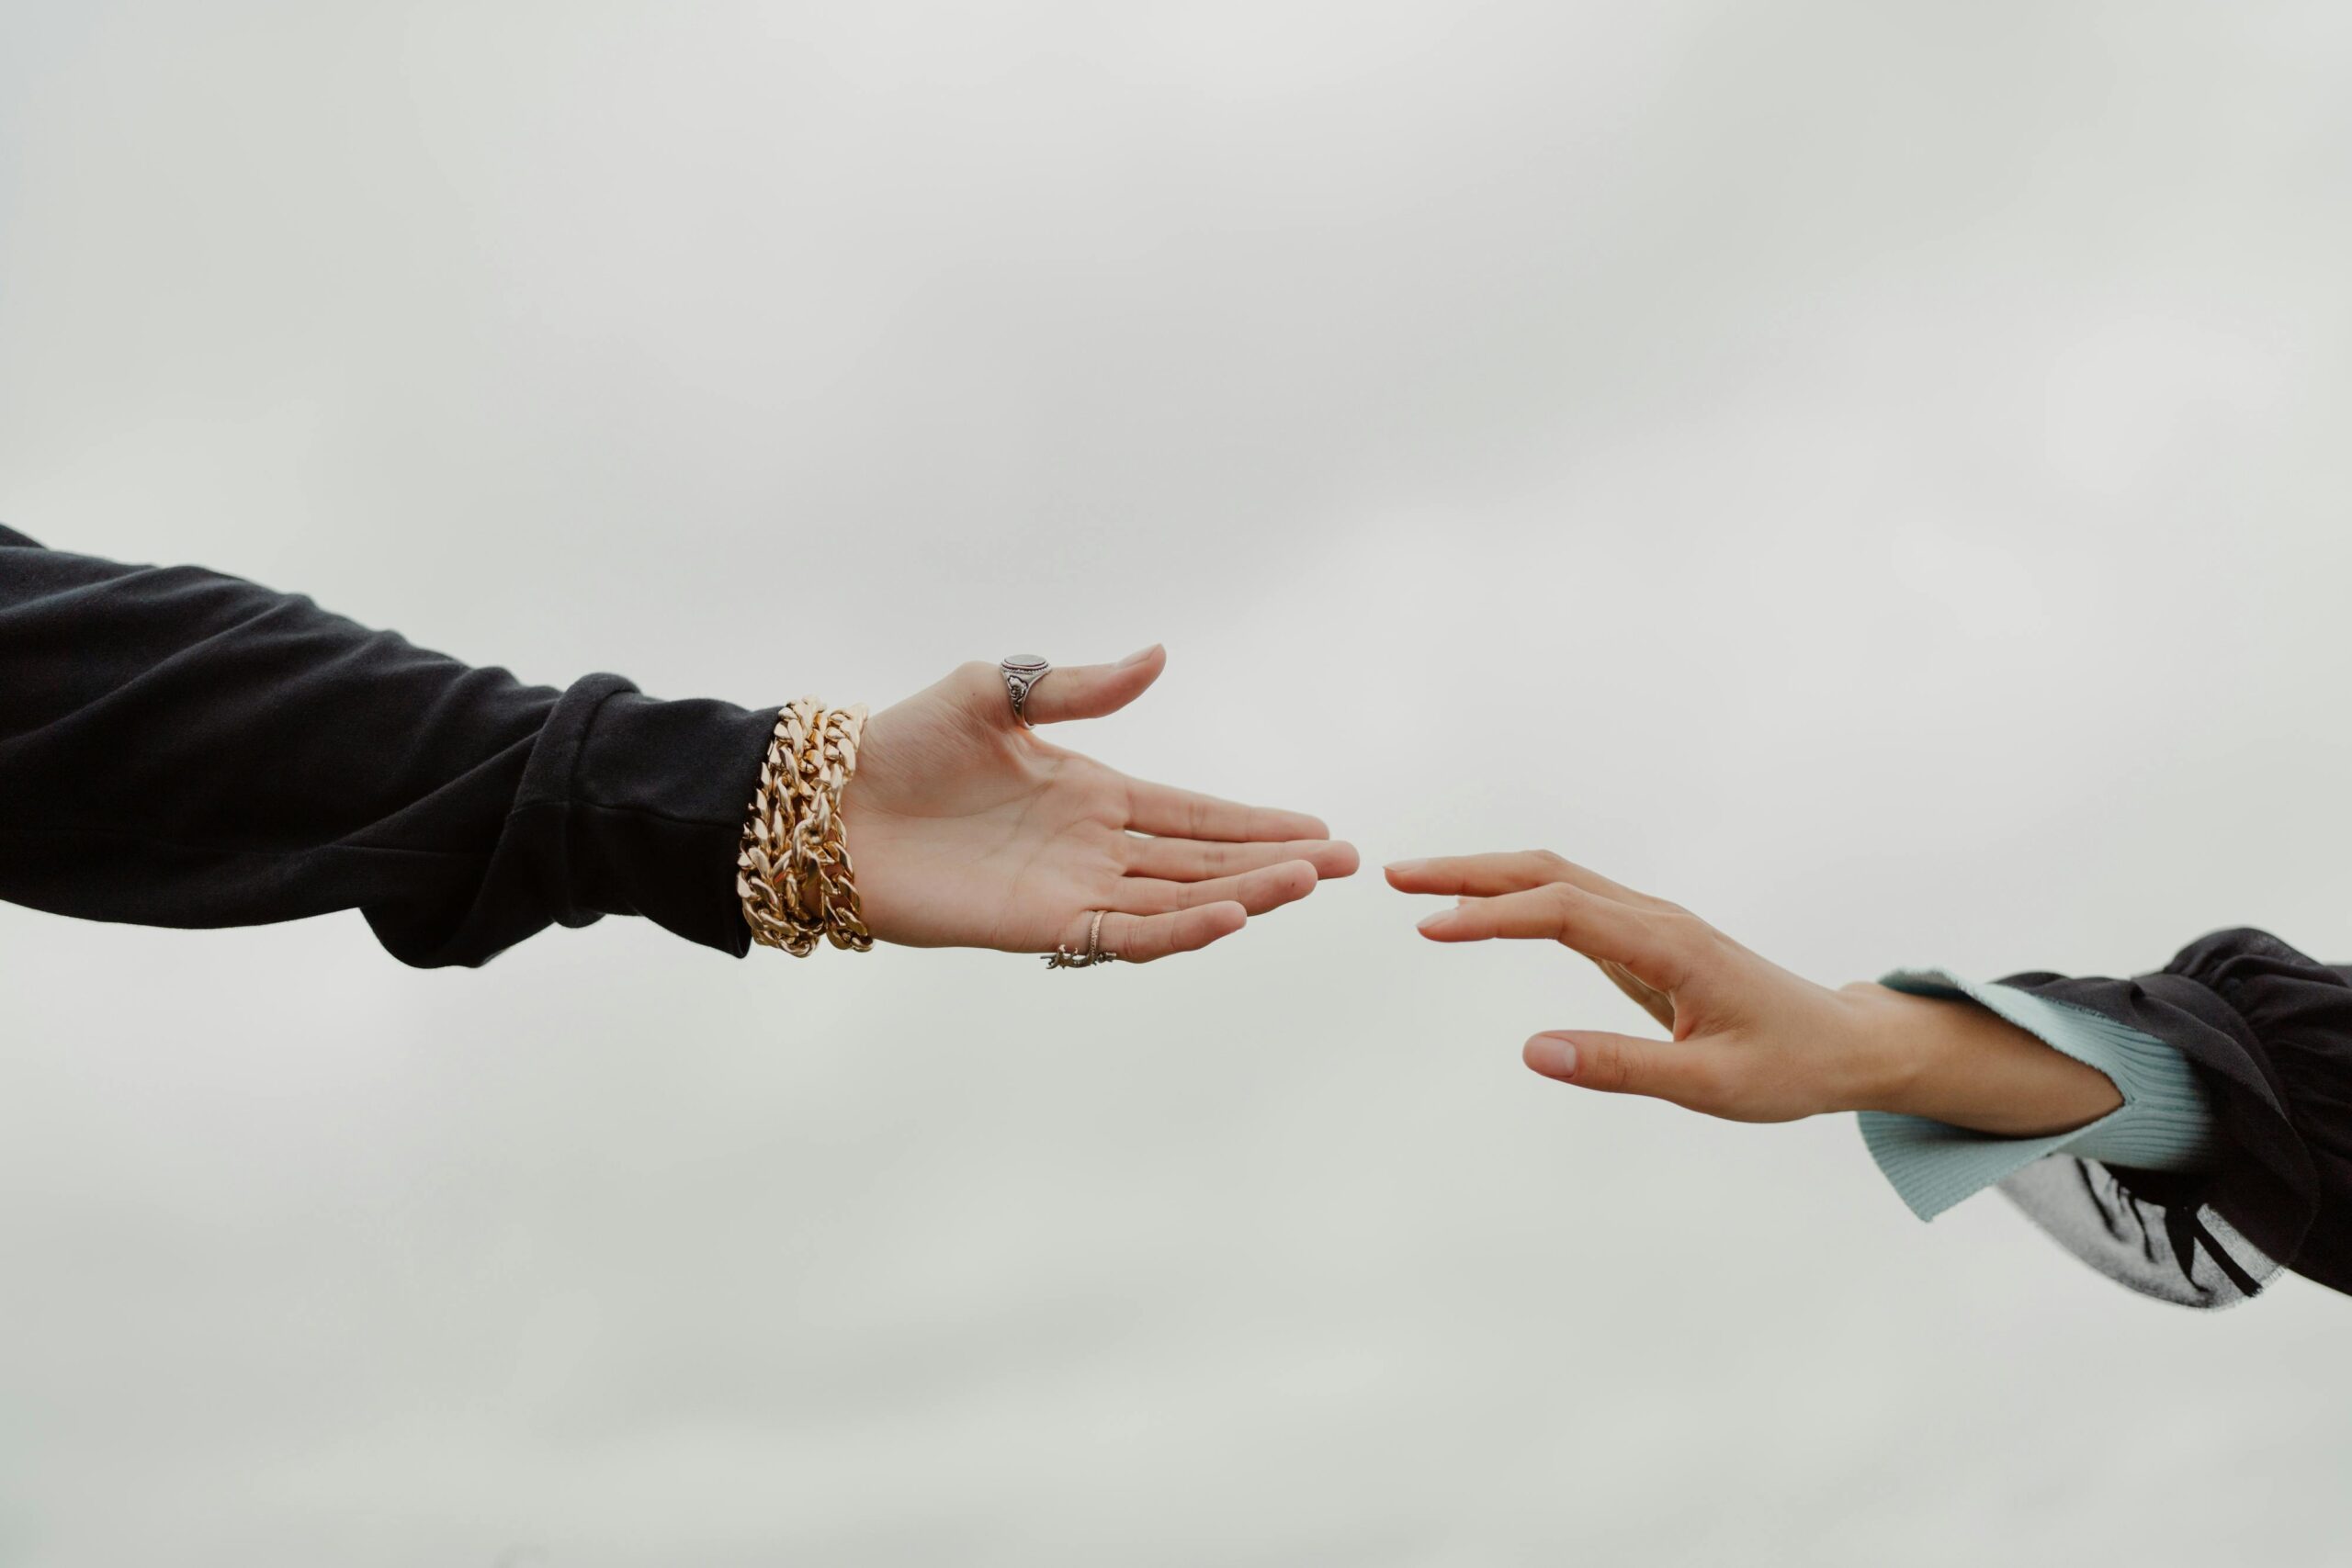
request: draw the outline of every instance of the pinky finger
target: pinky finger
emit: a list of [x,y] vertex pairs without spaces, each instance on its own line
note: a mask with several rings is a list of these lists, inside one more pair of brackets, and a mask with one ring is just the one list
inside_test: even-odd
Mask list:
[[[1144,916],[1113,913],[1106,916],[1102,928],[1102,949],[1126,963],[1147,963],[1176,953],[1193,952],[1243,929],[1249,917],[1242,903],[1227,900],[1167,913]],[[1079,932],[1081,943],[1086,933]]]

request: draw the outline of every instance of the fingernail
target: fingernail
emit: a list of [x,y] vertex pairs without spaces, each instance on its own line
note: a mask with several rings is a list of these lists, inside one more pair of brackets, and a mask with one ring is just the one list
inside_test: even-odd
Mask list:
[[1527,1055],[1530,1066],[1549,1076],[1563,1077],[1572,1077],[1577,1065],[1577,1054],[1572,1043],[1555,1036],[1537,1035],[1529,1042]]
[[1156,643],[1128,655],[1120,661],[1120,667],[1127,667],[1138,664],[1148,660],[1159,649],[1160,645]]
[[1409,859],[1387,863],[1385,869],[1390,873],[1401,874],[1411,874],[1424,869],[1428,863],[1427,859]]
[[1418,929],[1426,934],[1441,931],[1452,923],[1456,914],[1455,909],[1442,909],[1428,916],[1418,922]]

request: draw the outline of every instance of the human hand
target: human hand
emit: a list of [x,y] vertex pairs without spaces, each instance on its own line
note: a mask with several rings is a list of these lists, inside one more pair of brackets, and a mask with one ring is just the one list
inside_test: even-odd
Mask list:
[[[1092,910],[1105,910],[1101,944],[1125,962],[1143,962],[1203,947],[1242,928],[1248,918],[1306,897],[1322,877],[1351,874],[1359,857],[1313,816],[1242,806],[1128,777],[1020,727],[997,666],[974,662],[869,719],[842,801],[842,821],[865,924],[877,940],[914,946],[977,946],[1029,953],[1086,947]],[[1025,700],[1028,717],[1037,725],[1105,716],[1127,705],[1161,674],[1166,656],[1157,645],[1115,664],[1054,669]]]
[[1654,1097],[1729,1121],[1780,1122],[1836,1111],[1871,1109],[1908,1112],[1999,1135],[2033,1135],[2076,1128],[2116,1108],[2120,1097],[2106,1077],[1975,1005],[1914,997],[1870,984],[1826,989],[1765,960],[1675,904],[1634,891],[1544,851],[1402,862],[1385,868],[1390,884],[1404,892],[1457,896],[1458,903],[1420,921],[1422,934],[1443,943],[1520,937],[1554,940],[1598,963],[1616,985],[1671,1032],[1667,1041],[1583,1030],[1546,1030],[1527,1041],[1523,1060],[1539,1074],[1585,1088]]

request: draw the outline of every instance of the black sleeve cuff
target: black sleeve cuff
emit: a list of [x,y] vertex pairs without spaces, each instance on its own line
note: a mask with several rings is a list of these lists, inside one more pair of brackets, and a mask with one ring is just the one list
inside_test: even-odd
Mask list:
[[601,676],[575,686],[567,700],[594,694],[573,748],[548,748],[548,761],[567,777],[526,781],[526,793],[559,784],[564,799],[572,901],[582,912],[640,915],[690,941],[741,957],[750,948],[750,933],[733,887],[741,835],[775,721],[775,709],[754,710],[708,699],[662,701],[648,697],[616,677]]

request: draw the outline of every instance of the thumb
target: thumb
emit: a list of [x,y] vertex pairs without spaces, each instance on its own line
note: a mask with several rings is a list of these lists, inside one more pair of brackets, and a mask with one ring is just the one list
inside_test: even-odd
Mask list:
[[1164,649],[1156,643],[1114,664],[1056,667],[1035,682],[1025,703],[1025,713],[1033,725],[1102,716],[1116,712],[1132,702],[1156,681],[1167,662]]
[[1522,1051],[1526,1066],[1543,1076],[1601,1092],[1632,1094],[1664,1100],[1693,1110],[1707,1111],[1714,1097],[1714,1073],[1708,1050],[1693,1042],[1661,1041],[1599,1032],[1551,1031],[1531,1037]]

